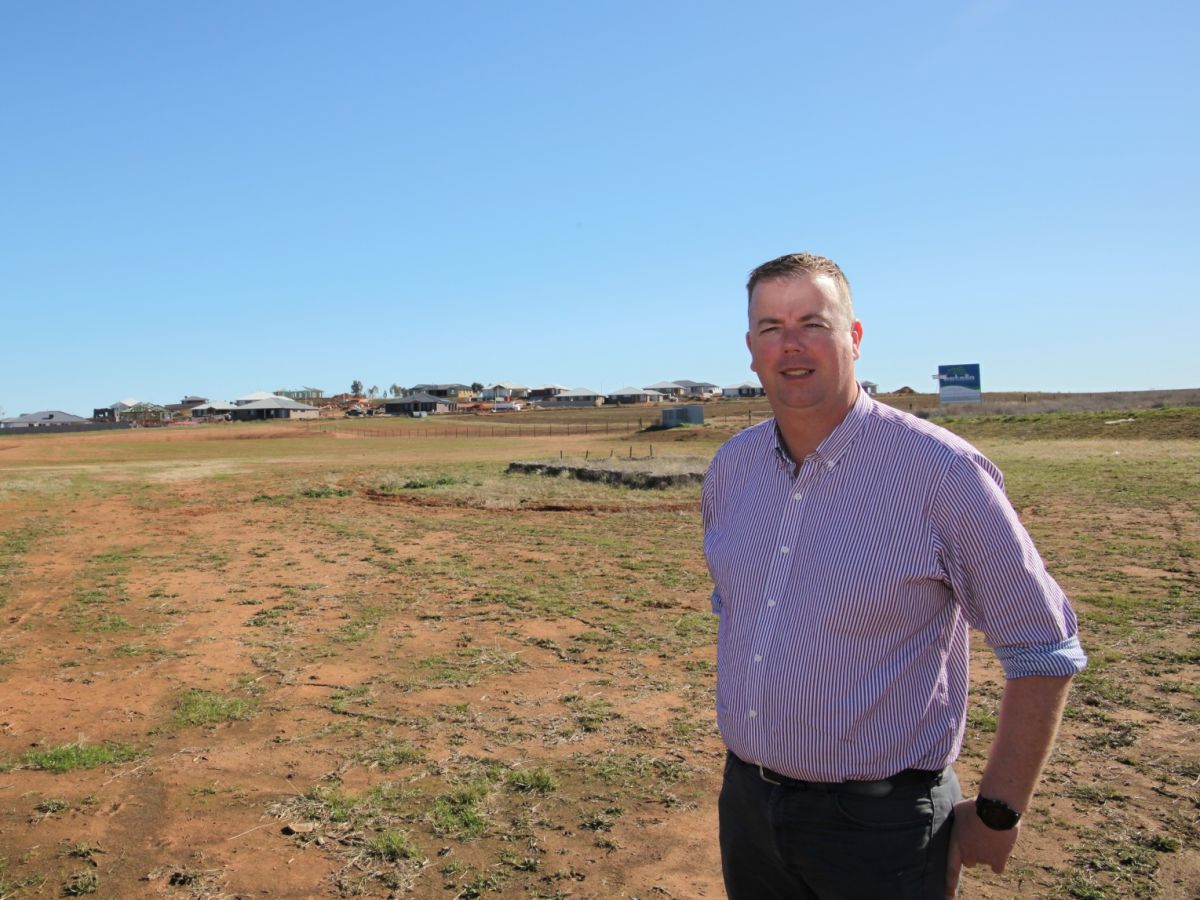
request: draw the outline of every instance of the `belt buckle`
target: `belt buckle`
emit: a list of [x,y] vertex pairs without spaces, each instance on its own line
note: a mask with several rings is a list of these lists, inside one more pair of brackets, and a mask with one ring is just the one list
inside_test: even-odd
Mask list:
[[777,786],[782,786],[782,783],[774,780],[766,776],[764,768],[761,763],[756,763],[760,775],[760,779],[765,782]]

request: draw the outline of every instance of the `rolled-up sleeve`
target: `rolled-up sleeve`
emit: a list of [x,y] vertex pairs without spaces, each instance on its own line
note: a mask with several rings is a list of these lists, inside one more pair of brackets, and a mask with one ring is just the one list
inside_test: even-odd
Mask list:
[[1087,659],[1079,642],[1077,617],[1065,593],[1048,572],[1032,540],[1005,495],[1000,471],[981,454],[962,454],[947,471],[934,497],[931,519],[951,589],[971,625],[981,631],[996,654],[1008,678],[1073,675],[1085,668]]

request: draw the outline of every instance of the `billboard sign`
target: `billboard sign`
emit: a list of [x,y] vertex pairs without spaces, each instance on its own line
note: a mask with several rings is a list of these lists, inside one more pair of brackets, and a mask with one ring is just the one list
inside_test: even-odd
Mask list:
[[944,404],[949,403],[978,403],[981,399],[980,364],[960,364],[958,365],[939,365],[937,378],[939,382],[939,402]]

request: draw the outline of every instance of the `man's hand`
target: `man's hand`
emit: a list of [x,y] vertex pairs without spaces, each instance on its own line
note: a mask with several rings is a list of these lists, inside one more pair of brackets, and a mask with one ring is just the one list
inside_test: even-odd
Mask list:
[[1011,830],[997,831],[989,828],[979,819],[975,809],[975,799],[971,798],[959,802],[955,807],[947,865],[946,898],[956,897],[961,868],[987,864],[997,874],[1002,873],[1019,835],[1020,822]]

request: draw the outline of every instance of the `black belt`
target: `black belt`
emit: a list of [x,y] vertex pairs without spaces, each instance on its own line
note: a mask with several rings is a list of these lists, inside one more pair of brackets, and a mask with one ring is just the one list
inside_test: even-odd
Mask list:
[[763,781],[775,785],[800,790],[816,790],[848,793],[860,796],[877,797],[887,796],[897,787],[914,785],[931,786],[940,783],[945,770],[906,769],[887,778],[870,781],[852,780],[840,782],[818,782],[796,779],[776,772],[757,763],[749,763],[729,751],[729,756],[740,764],[756,770]]

